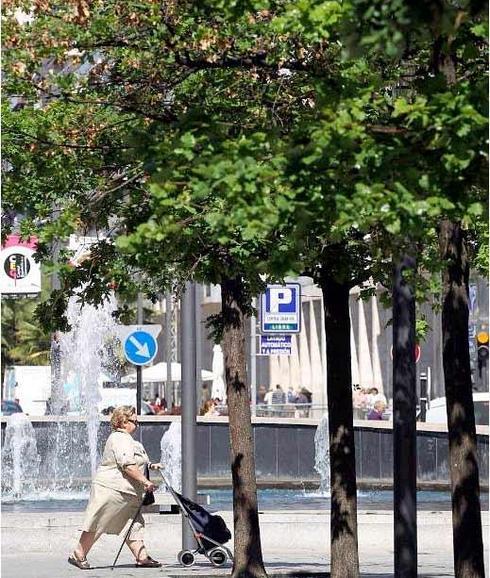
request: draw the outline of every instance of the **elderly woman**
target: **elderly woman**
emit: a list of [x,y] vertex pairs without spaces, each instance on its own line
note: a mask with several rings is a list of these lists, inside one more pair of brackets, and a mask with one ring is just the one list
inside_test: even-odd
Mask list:
[[[86,556],[97,539],[103,534],[120,534],[128,521],[134,517],[139,508],[145,491],[155,491],[155,485],[143,474],[147,466],[153,469],[161,468],[161,464],[150,464],[147,454],[143,446],[132,437],[138,426],[137,416],[133,406],[120,406],[115,409],[111,418],[112,432],[108,438],[104,450],[101,463],[93,480],[81,536],[78,544],[73,553],[68,559],[69,563],[81,569],[91,569]],[[137,567],[160,567],[161,563],[154,560],[148,555],[143,540],[144,520],[140,512],[126,541],[127,545],[135,557]]]

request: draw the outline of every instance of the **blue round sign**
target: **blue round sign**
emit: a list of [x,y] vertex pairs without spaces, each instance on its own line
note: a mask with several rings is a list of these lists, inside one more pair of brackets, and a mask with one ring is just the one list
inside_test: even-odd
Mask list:
[[149,333],[140,330],[130,333],[126,338],[124,344],[124,352],[128,361],[134,365],[145,365],[151,362],[157,354],[158,348],[156,339]]

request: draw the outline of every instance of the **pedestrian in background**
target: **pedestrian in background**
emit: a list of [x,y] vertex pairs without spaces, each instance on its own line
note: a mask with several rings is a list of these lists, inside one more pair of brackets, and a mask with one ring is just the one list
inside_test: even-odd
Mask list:
[[210,416],[217,416],[220,414],[219,413],[216,408],[216,405],[214,400],[208,399],[203,405],[201,411],[201,415],[209,417]]
[[293,404],[296,402],[297,398],[297,396],[292,386],[291,385],[288,389],[287,396],[287,403],[289,404]]
[[267,387],[262,384],[258,386],[257,393],[256,401],[257,405],[266,403],[265,398],[265,397],[267,393]]
[[367,415],[367,419],[370,420],[383,420],[383,414],[386,408],[386,404],[381,400],[378,400],[374,405],[373,409],[371,409]]
[[271,398],[273,409],[273,414],[278,415],[282,415],[286,401],[286,395],[279,383],[276,386],[272,394]]

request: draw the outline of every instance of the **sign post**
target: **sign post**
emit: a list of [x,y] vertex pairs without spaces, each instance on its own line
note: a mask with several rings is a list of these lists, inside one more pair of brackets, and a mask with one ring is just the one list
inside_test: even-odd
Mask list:
[[[142,369],[141,365],[137,365],[136,368],[137,385],[136,398],[136,410],[137,416],[141,415],[142,411]],[[137,296],[137,325],[143,325],[143,301],[141,292],[139,292]],[[139,434],[140,442],[141,444],[142,429],[143,428],[139,428]]]
[[[256,417],[257,391],[257,318],[253,314],[250,318],[250,377],[249,377],[251,392],[250,391],[251,399],[251,413],[253,417]],[[257,304],[256,302],[256,298],[253,298],[252,304],[255,310]]]

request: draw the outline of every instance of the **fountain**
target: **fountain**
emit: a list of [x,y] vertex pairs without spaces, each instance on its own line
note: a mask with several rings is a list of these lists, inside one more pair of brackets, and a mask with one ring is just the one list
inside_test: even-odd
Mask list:
[[[90,305],[81,305],[76,295],[70,298],[67,310],[67,318],[72,330],[59,336],[60,365],[59,376],[61,387],[54,387],[51,403],[55,415],[66,414],[83,418],[87,428],[79,427],[79,423],[64,419],[60,420],[49,429],[47,442],[48,446],[47,458],[44,462],[41,474],[42,479],[50,480],[54,492],[70,492],[79,487],[82,481],[94,476],[98,462],[97,440],[100,421],[98,403],[100,399],[99,389],[101,377],[114,362],[107,346],[117,336],[117,326],[111,313],[117,308],[113,299],[98,307]],[[87,464],[90,464],[90,472],[87,472]]]
[[1,453],[2,473],[2,494],[4,498],[18,500],[27,498],[35,489],[38,478],[40,458],[37,449],[37,444],[34,429],[30,421],[24,413],[16,413],[8,417],[4,442]]
[[[21,491],[23,496],[27,487],[30,491],[30,499],[69,499],[87,495],[90,479],[95,473],[98,463],[99,407],[101,379],[103,375],[114,373],[115,359],[111,346],[117,334],[117,325],[112,315],[116,307],[114,298],[100,306],[80,305],[76,295],[69,299],[67,317],[72,329],[66,333],[57,335],[52,346],[52,387],[48,413],[54,418],[35,431],[28,418],[24,416],[21,423],[17,422],[18,417],[13,415],[9,418],[2,457],[2,485],[9,493],[3,494],[2,498],[13,499]],[[32,456],[25,463],[31,463],[27,469],[19,469],[17,457],[19,452],[31,452]]]
[[180,492],[182,484],[181,481],[181,423],[176,421],[171,423],[169,429],[163,435],[161,439],[161,456],[160,461],[164,466],[164,474],[167,481],[176,491]]
[[329,444],[329,434],[328,415],[326,412],[321,419],[317,427],[314,439],[315,447],[315,460],[314,469],[320,474],[320,485],[319,490],[322,495],[330,495],[330,467]]
[[[106,345],[117,336],[117,326],[112,313],[116,310],[116,305],[113,299],[98,307],[90,305],[81,306],[76,296],[72,296],[69,301],[67,312],[68,321],[72,330],[60,336],[61,373],[64,389],[63,394],[68,413],[86,417],[91,475],[95,474],[98,459],[97,450],[97,437],[99,426],[99,414],[98,403],[100,401],[99,386],[100,377],[114,364]],[[53,400],[53,405],[60,405],[57,400]]]

